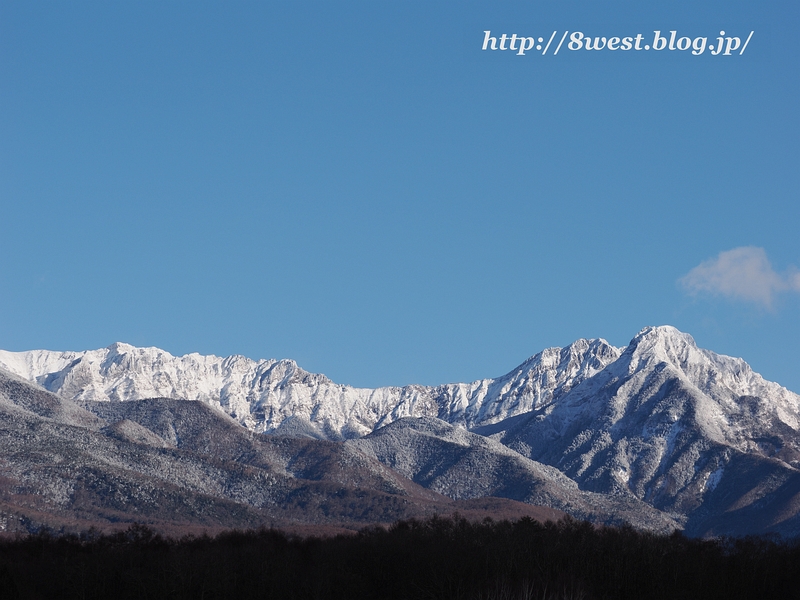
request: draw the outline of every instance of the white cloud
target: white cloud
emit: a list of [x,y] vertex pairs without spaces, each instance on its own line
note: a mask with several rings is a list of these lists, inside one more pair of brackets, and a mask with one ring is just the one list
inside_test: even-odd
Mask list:
[[691,295],[705,292],[730,298],[752,302],[771,310],[776,295],[785,291],[793,291],[800,292],[800,273],[794,268],[784,276],[774,271],[763,248],[748,246],[721,252],[716,258],[704,261],[678,281]]

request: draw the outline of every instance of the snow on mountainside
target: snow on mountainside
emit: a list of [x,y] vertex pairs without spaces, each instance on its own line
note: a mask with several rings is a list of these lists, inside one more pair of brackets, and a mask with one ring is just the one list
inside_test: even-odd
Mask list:
[[[645,328],[622,350],[599,340],[579,340],[569,346],[544,350],[501,378],[432,387],[415,386],[362,389],[336,384],[323,375],[307,373],[290,360],[252,360],[239,356],[224,358],[194,354],[176,357],[156,348],[137,348],[123,344],[86,352],[0,352],[0,367],[56,393],[62,401],[42,390],[18,397],[10,411],[25,407],[45,419],[62,418],[85,427],[101,428],[81,406],[106,420],[101,432],[110,439],[163,449],[175,441],[150,421],[165,398],[197,400],[234,418],[251,431],[288,434],[272,440],[300,440],[322,449],[308,438],[357,439],[343,445],[375,461],[364,481],[385,467],[397,470],[424,486],[457,498],[472,498],[489,493],[531,502],[543,501],[580,515],[620,515],[642,525],[658,528],[679,522],[692,535],[741,534],[772,531],[800,535],[800,397],[752,371],[744,361],[698,348],[692,337],[668,326]],[[129,401],[152,398],[144,414]],[[196,405],[232,424],[225,415]]]
[[496,441],[431,417],[401,419],[362,438],[343,442],[347,446],[356,448],[415,482],[451,498],[501,497],[559,509],[579,518],[602,523],[627,522],[639,527],[667,533],[681,527],[678,521],[635,498],[603,495],[580,490],[577,484],[555,468],[528,459]]
[[104,349],[81,352],[56,352],[40,350],[23,352],[0,351],[0,367],[36,383],[61,396],[78,402],[97,401],[123,401],[159,397],[199,400],[222,410],[253,431],[306,431],[313,436],[334,439],[359,437],[400,418],[411,416],[432,416],[469,427],[489,424],[545,406],[580,382],[596,374],[618,358],[621,351],[602,340],[579,340],[564,348],[550,348],[529,359],[512,372],[500,378],[432,387],[416,386],[365,389],[336,384],[323,375],[307,373],[290,360],[251,360],[242,356],[218,357],[193,354],[177,357],[157,348],[139,348],[118,342]]
[[[74,532],[136,523],[177,528],[183,535],[188,527],[219,528],[326,524],[360,529],[364,525],[459,511],[459,504],[410,481],[361,452],[343,443],[253,434],[222,413],[202,403],[162,398],[127,402],[86,402],[86,410],[0,368],[0,533],[34,533],[44,528]],[[528,513],[527,507],[508,501],[500,504],[520,516]]]
[[[722,356],[698,348],[691,337],[669,326],[643,329],[615,362],[593,377],[576,385],[556,403],[518,419],[475,430],[489,435],[531,459],[555,466],[585,489],[608,494],[632,495],[670,513],[689,515],[689,528],[703,529],[705,516],[746,509],[769,513],[766,507],[772,502],[789,505],[800,500],[793,490],[800,482],[800,396],[757,375],[743,360]],[[794,515],[775,504],[774,511]]]

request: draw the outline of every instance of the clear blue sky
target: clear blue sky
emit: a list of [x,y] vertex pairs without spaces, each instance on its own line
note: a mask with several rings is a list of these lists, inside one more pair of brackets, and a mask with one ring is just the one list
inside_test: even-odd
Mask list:
[[[288,2],[4,2],[0,10],[0,348],[92,349],[120,341],[183,353],[241,354],[254,358],[290,358],[339,382],[365,386],[462,381],[503,374],[540,349],[594,336],[622,346],[645,325],[671,324],[692,334],[702,347],[744,358],[766,376],[800,393],[800,289],[793,270],[800,266],[800,130],[800,8],[796,2]],[[566,30],[607,37],[676,30],[680,36],[754,35],[744,55],[694,56],[685,51],[560,51],[559,56],[480,50],[485,31],[545,37]]]

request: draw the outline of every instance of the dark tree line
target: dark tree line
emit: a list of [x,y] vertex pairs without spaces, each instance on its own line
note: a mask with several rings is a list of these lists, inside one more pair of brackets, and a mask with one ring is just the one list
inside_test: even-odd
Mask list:
[[111,535],[54,536],[46,533],[0,542],[0,598],[152,598],[398,599],[526,600],[531,599],[673,599],[800,598],[800,543],[766,538],[699,540],[680,535],[657,535],[628,528],[600,528],[573,520],[542,524],[534,520],[469,522],[457,516],[419,521],[401,521],[387,529],[378,527],[330,538],[300,538],[276,530],[232,531],[218,535],[167,539],[140,525]]

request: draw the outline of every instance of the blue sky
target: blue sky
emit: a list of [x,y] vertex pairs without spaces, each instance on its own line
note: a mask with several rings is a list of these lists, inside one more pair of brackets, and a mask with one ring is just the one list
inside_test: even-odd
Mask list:
[[[790,2],[516,2],[10,2],[0,3],[0,348],[94,349],[118,341],[168,350],[296,359],[304,368],[356,386],[432,384],[501,375],[544,347],[595,336],[623,346],[645,325],[671,324],[692,334],[702,347],[744,358],[763,375],[799,392],[800,281],[798,132],[800,7]],[[653,30],[713,40],[723,28],[728,36],[753,36],[744,55],[693,56],[688,52],[560,51],[558,56],[480,50],[485,30],[543,37],[567,30],[598,36],[654,35]]]

